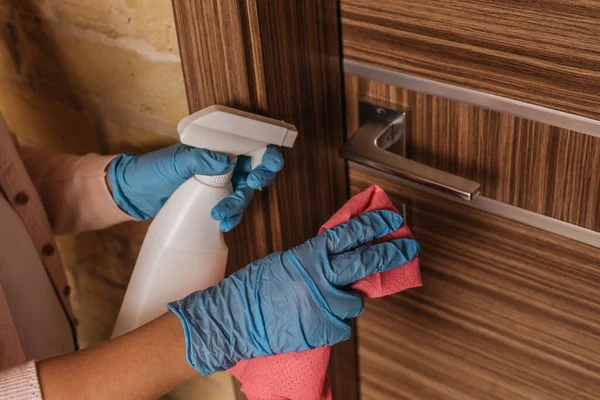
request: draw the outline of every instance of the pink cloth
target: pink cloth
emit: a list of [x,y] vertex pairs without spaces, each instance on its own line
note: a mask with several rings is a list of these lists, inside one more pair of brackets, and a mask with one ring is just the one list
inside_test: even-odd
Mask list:
[[[298,353],[291,353],[254,359],[240,362],[229,371],[242,383],[241,389],[250,400],[328,400],[332,397],[327,375],[330,352],[330,346],[320,348]],[[389,295],[410,288],[422,285],[419,267],[418,257],[404,265],[384,273],[378,273],[351,284],[352,289],[359,291],[364,297],[373,298]],[[378,185],[374,185],[354,196],[320,228],[319,233],[331,228],[363,213],[376,210],[388,210],[397,211],[384,191]],[[380,239],[376,243],[402,238],[412,238],[408,225],[404,224],[399,230]]]

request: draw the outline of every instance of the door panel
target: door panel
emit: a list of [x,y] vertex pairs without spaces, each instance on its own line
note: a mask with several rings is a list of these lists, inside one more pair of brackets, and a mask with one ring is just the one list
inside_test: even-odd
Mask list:
[[[315,235],[320,227],[348,198],[346,165],[336,152],[344,141],[343,101],[337,0],[310,0],[276,1],[237,0],[173,0],[177,28],[189,104],[191,112],[216,103],[256,112],[294,124],[300,132],[294,149],[283,149],[286,166],[269,188],[256,194],[240,226],[225,237],[229,246],[228,271],[232,272],[267,254],[293,247]],[[330,379],[336,399],[357,399],[356,349],[353,340],[333,347]]]
[[365,313],[358,319],[361,399],[596,399],[600,390],[600,304],[597,300],[600,289],[600,249],[588,246],[404,186],[390,179],[350,169],[351,193],[357,193],[374,183],[383,187],[390,196],[408,200],[411,230],[421,245],[420,259],[423,276],[423,287],[380,299],[367,301]]
[[600,231],[600,138],[567,130],[455,101],[416,92],[353,76],[346,75],[346,92],[348,131],[349,136],[358,129],[358,101],[372,99],[410,108],[408,152],[411,159],[480,183],[482,195],[493,199],[590,229]]
[[[255,197],[240,227],[231,233],[230,238],[235,245],[230,254],[231,267],[235,269],[272,252],[297,245],[316,233],[320,225],[343,204],[347,197],[345,164],[336,154],[343,140],[339,47],[337,33],[329,27],[337,25],[335,1],[319,2],[288,1],[285,5],[252,0],[238,1],[209,1],[173,0],[182,60],[191,112],[216,103],[260,113],[295,124],[300,134],[294,149],[283,149],[286,166],[273,185]],[[310,192],[305,188],[321,182],[329,182]]]
[[[216,103],[259,113],[295,124],[300,134],[294,149],[283,149],[286,166],[272,186],[255,196],[241,225],[230,234],[231,247],[229,260],[233,269],[241,268],[249,262],[273,252],[294,246],[315,235],[319,228],[347,199],[345,163],[336,154],[344,139],[339,46],[336,27],[338,9],[335,1],[294,1],[282,3],[232,0],[216,1],[173,0],[189,104],[191,112]],[[320,190],[306,190],[310,186]]]
[[502,1],[484,0],[436,0],[419,2],[404,0],[341,0],[344,57],[384,68],[495,94],[595,119],[600,118],[600,23],[600,2],[586,0],[557,0],[535,1],[509,0]]
[[[592,398],[600,389],[600,326],[597,294],[600,287],[599,250],[460,205],[357,171],[350,171],[353,193],[376,181],[394,196],[408,198],[411,228],[422,245],[424,288],[367,303],[367,310],[359,321],[362,398]],[[345,164],[336,154],[344,139],[337,1],[173,0],[191,112],[217,102],[295,123],[301,133],[296,148],[285,152],[286,167],[273,186],[256,196],[241,226],[230,234],[230,272],[268,253],[296,245],[316,233],[319,225],[345,202],[348,192]],[[597,62],[596,23],[586,12],[598,13],[598,7],[587,1],[507,2],[442,1],[428,2],[342,0],[345,55],[360,61],[592,117],[600,117]],[[347,82],[348,128],[352,133],[357,127],[357,100],[367,96],[410,106],[412,110],[412,159],[480,182],[485,196],[599,231],[598,202],[600,198],[600,139],[451,101],[349,77]],[[331,379],[335,398],[352,400],[358,397],[355,346],[351,340],[333,348]],[[521,28],[529,23],[531,33],[523,36]]]

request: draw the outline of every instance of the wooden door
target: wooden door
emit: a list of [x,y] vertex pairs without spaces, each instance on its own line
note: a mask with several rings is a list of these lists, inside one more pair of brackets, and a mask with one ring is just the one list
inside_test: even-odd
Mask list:
[[[406,211],[413,233],[420,242],[424,287],[367,303],[353,340],[334,347],[330,373],[335,399],[495,399],[597,398],[600,391],[600,307],[596,298],[600,288],[600,109],[598,105],[600,9],[594,2],[551,0],[542,2],[453,0],[449,1],[359,0],[173,0],[191,112],[216,102],[293,122],[301,132],[296,147],[285,152],[286,167],[273,186],[256,197],[240,228],[230,235],[230,272],[268,253],[293,246],[307,239],[351,195],[376,182]],[[359,129],[358,101],[385,103],[392,108],[408,108],[408,157],[424,165],[481,183],[481,196],[472,202],[456,201],[439,192],[342,159],[337,150]]]
[[349,180],[352,194],[375,183],[383,187],[396,202],[405,206],[412,232],[421,245],[422,288],[367,302],[365,311],[357,323],[361,399],[594,399],[600,396],[600,239],[600,109],[597,86],[600,81],[599,8],[597,2],[552,0],[539,2],[450,0],[419,2],[391,0],[341,0],[341,12],[348,138],[360,128],[359,101],[384,104],[393,109],[408,109],[408,156],[419,163],[480,183],[481,196],[470,202],[455,199],[441,192],[359,164],[350,163]]

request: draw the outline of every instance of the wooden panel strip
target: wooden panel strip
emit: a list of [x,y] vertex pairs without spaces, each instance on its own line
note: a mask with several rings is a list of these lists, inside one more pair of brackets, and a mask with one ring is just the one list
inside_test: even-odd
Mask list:
[[344,59],[343,65],[345,73],[403,88],[427,94],[461,102],[523,118],[590,135],[600,137],[600,120],[593,119],[525,102],[438,81],[410,75],[400,72],[382,68],[348,59]]
[[[336,1],[306,1],[299,0],[288,2],[259,2],[259,13],[265,63],[265,75],[271,84],[266,86],[270,115],[296,124],[302,138],[293,150],[293,157],[286,156],[286,171],[294,171],[277,178],[278,206],[285,230],[281,236],[283,248],[289,248],[314,235],[318,229],[347,199],[347,183],[345,162],[336,154],[344,141],[342,95],[342,82],[337,19],[338,10]],[[333,393],[336,399],[358,399],[358,381],[356,343],[354,339],[333,347],[329,375]],[[316,66],[317,54],[321,64]]]
[[[173,4],[190,112],[193,112],[213,104],[222,104],[254,112],[265,111],[257,99],[266,97],[265,93],[259,94],[260,87],[255,86],[254,72],[259,70],[250,67],[262,64],[262,60],[255,60],[251,48],[246,48],[249,34],[248,27],[258,25],[257,20],[244,20],[244,9],[241,2],[210,0],[206,1],[174,0]],[[267,189],[260,196],[256,196],[246,213],[243,223],[226,237],[228,243],[235,243],[235,250],[231,249],[227,268],[232,271],[245,265],[252,260],[257,259],[273,251],[269,238],[273,229],[280,231],[280,226],[273,227],[268,219],[270,198],[275,194]]]
[[240,2],[211,0],[205,1],[173,0],[174,12],[190,110],[192,112],[215,103],[235,105],[245,109],[254,107],[250,93],[248,66],[246,56],[244,36],[248,33],[243,29]]
[[[233,271],[270,253],[292,247],[315,235],[320,227],[348,198],[345,162],[336,154],[344,139],[343,127],[342,84],[338,19],[338,3],[334,0],[295,0],[286,2],[263,0],[173,0],[189,102],[191,112],[216,102],[291,122],[298,128],[299,136],[294,149],[283,149],[286,166],[273,185],[256,195],[241,224],[227,238],[230,250],[229,270]],[[330,378],[336,398],[356,399],[358,395],[355,349],[354,341],[333,349]]]
[[266,111],[268,107],[266,93],[266,86],[263,62],[262,43],[260,35],[260,27],[258,19],[257,0],[247,0],[239,2],[242,10],[242,19],[244,35],[244,49],[247,55],[249,74],[251,81],[250,87],[253,97],[253,102],[259,110]]
[[344,57],[376,66],[499,95],[595,119],[600,119],[600,40],[600,3],[587,0],[562,0],[534,1],[508,0],[499,2],[491,0],[434,0],[423,2],[404,0],[341,0]]
[[572,240],[595,247],[600,248],[600,232],[588,229],[552,218],[482,196],[477,197],[471,201],[467,201],[446,193],[443,193],[438,190],[405,180],[386,173],[377,171],[372,168],[353,162],[348,162],[349,168],[360,171],[364,171],[381,177],[393,183],[398,183],[402,185],[435,195],[441,199],[460,203],[479,210],[528,226],[564,237],[565,239]]
[[594,137],[470,105],[354,77],[346,76],[348,134],[355,132],[358,125],[358,100],[371,98],[411,108],[409,158],[427,165],[479,182],[482,195],[512,205],[593,230],[600,231],[600,137]]
[[362,399],[595,399],[600,391],[600,303],[596,300],[600,286],[600,250],[525,226],[358,171],[350,170],[351,189],[354,194],[374,183],[382,186],[391,196],[409,201],[412,232],[421,245],[420,257],[424,287],[366,303],[366,312],[358,320],[361,387]]

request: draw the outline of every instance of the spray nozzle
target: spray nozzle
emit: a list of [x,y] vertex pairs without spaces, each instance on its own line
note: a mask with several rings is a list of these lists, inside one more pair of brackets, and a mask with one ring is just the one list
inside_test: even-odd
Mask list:
[[182,143],[194,147],[203,148],[232,156],[246,155],[250,157],[253,169],[260,164],[267,145],[272,144],[292,148],[298,133],[296,128],[290,124],[262,116],[219,105],[214,105],[203,109],[181,120],[178,125],[178,132]]

